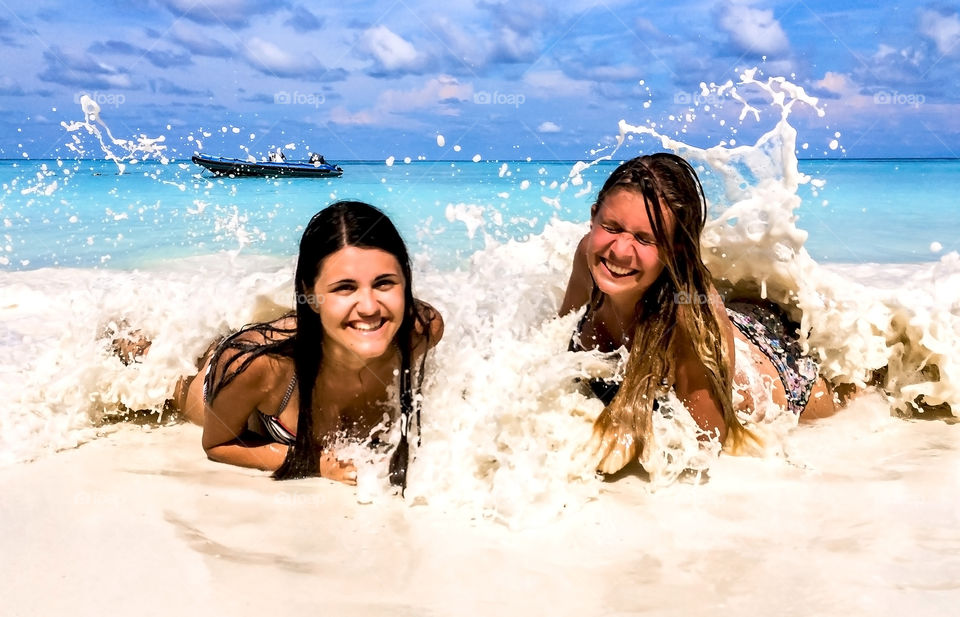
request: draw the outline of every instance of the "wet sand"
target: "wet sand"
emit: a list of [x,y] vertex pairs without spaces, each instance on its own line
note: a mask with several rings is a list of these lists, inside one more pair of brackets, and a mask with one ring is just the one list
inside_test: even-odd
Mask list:
[[790,437],[788,457],[767,459],[720,457],[703,486],[681,484],[651,493],[635,473],[604,483],[599,498],[539,528],[515,531],[491,521],[391,498],[369,506],[357,503],[355,488],[318,479],[276,483],[263,474],[208,462],[199,447],[199,428],[185,425],[148,430],[129,425],[77,448],[1,469],[4,570],[0,590],[7,615],[89,615],[110,612],[148,615],[203,614],[255,615],[260,613],[362,615],[711,615],[847,615],[952,614],[960,594],[960,425],[940,420],[906,421],[888,417],[879,398],[868,395],[840,415],[798,427]]

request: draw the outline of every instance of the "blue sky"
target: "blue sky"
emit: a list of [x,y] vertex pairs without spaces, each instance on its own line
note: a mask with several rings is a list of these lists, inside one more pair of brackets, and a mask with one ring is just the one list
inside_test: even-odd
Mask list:
[[[200,139],[204,152],[229,156],[260,155],[273,146],[295,143],[299,152],[317,149],[333,160],[398,158],[467,159],[478,153],[485,158],[579,159],[612,140],[619,120],[668,126],[668,118],[689,111],[702,82],[721,83],[756,65],[768,76],[784,76],[821,98],[827,113],[823,119],[804,109],[791,116],[809,156],[891,157],[960,156],[960,2],[681,0],[666,2],[503,2],[495,0],[381,1],[355,3],[243,0],[182,0],[35,2],[0,0],[0,156],[8,158],[71,156],[62,122],[82,119],[78,98],[84,92],[98,101],[115,137],[164,136],[173,155],[190,156]],[[701,100],[683,140],[702,147],[731,136],[718,121],[735,120],[739,110],[729,103],[706,111]],[[770,127],[770,117],[758,124],[748,120],[738,133],[741,142]],[[827,145],[839,131],[842,148],[831,151]]]

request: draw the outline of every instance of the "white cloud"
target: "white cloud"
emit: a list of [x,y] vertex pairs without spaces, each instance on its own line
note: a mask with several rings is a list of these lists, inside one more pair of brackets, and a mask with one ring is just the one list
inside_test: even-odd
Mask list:
[[537,72],[528,72],[524,78],[524,85],[537,92],[547,92],[555,96],[586,96],[591,93],[592,81],[572,79],[559,70]]
[[129,89],[134,86],[130,75],[126,70],[105,63],[88,53],[54,47],[44,52],[43,56],[47,66],[45,70],[38,75],[41,80],[84,88],[106,88]]
[[772,54],[787,51],[789,47],[789,43],[785,33],[780,24],[774,17],[772,10],[757,9],[745,4],[731,2],[721,8],[718,23],[730,36],[732,41],[743,50],[761,54]]
[[402,112],[423,109],[436,109],[438,113],[455,116],[457,111],[444,107],[444,101],[456,100],[463,101],[471,99],[473,94],[473,89],[472,85],[460,83],[456,78],[446,75],[441,75],[427,81],[421,88],[409,90],[385,90],[378,98],[377,109],[386,112]]
[[181,21],[175,21],[171,26],[168,32],[168,36],[194,54],[218,57],[230,56],[231,52],[224,44],[212,37],[212,33],[210,28],[201,29]]
[[921,11],[919,30],[921,34],[933,40],[939,52],[945,55],[960,51],[958,44],[960,40],[960,16],[956,13],[949,15],[942,15],[937,11],[928,9]]
[[223,25],[244,27],[250,22],[251,18],[262,18],[264,14],[274,12],[280,7],[280,3],[260,2],[256,0],[204,0],[200,2],[196,0],[159,0],[160,5],[165,5],[168,10],[178,18],[186,18],[197,23],[215,25]]
[[881,42],[878,46],[877,52],[873,55],[874,59],[881,60],[889,56],[896,54],[898,50],[894,47]]
[[18,83],[11,78],[5,75],[0,77],[0,93],[4,94],[15,93],[22,94],[22,89]]
[[328,120],[333,123],[343,125],[352,125],[357,126],[372,125],[380,123],[379,118],[369,110],[362,110],[353,114],[341,105],[332,109],[329,114]]
[[385,69],[389,71],[402,70],[416,70],[422,65],[423,59],[412,44],[393,32],[383,24],[367,30],[362,35],[361,39],[364,49],[373,56],[376,61]]
[[797,68],[795,62],[789,58],[782,58],[780,59],[766,60],[763,65],[763,70],[766,75],[776,75],[789,77],[792,73],[796,72]]
[[470,66],[482,66],[487,62],[490,44],[477,36],[476,32],[468,32],[459,24],[443,16],[436,15],[430,20],[430,29],[442,39],[444,46],[455,60]]
[[257,37],[253,37],[244,42],[241,48],[242,54],[252,67],[265,74],[279,77],[322,78],[333,80],[341,78],[343,73],[342,69],[328,69],[311,53],[298,52],[294,53],[288,52],[272,42]]
[[[864,94],[864,86],[860,83],[850,74],[828,71],[823,78],[813,83],[814,87],[835,95],[835,99],[842,102],[834,105],[828,101],[827,105],[831,105],[830,114],[842,123],[848,121],[854,124],[858,123],[853,117],[863,118],[864,110],[876,110],[878,105],[876,95]],[[883,90],[879,93],[880,98],[891,92]]]
[[613,66],[590,66],[584,67],[589,78],[598,81],[604,81],[611,82],[636,80],[642,77],[644,73],[639,67],[627,64]]
[[637,17],[634,21],[635,28],[641,32],[660,35],[660,31],[651,20],[641,17]]
[[251,63],[259,65],[272,72],[276,72],[280,74],[288,74],[298,72],[302,69],[302,61],[300,57],[286,52],[276,45],[258,37],[253,37],[243,44],[243,54]]
[[329,121],[339,124],[360,125],[391,125],[397,121],[397,115],[420,110],[427,110],[440,115],[457,115],[460,110],[447,104],[451,101],[464,101],[472,99],[473,93],[472,85],[460,83],[456,78],[446,75],[441,75],[426,82],[420,87],[408,90],[391,89],[383,91],[378,97],[374,108],[354,112],[350,112],[341,106],[330,111]]
[[561,127],[555,123],[550,121],[545,121],[536,128],[539,133],[557,133],[561,132]]
[[856,92],[859,88],[853,81],[848,74],[827,71],[821,80],[814,82],[814,86],[820,89],[839,95],[844,95]]
[[493,59],[509,62],[519,62],[531,60],[535,58],[537,50],[537,45],[533,38],[526,34],[522,34],[508,27],[503,27],[499,31],[497,36],[498,40],[492,52]]

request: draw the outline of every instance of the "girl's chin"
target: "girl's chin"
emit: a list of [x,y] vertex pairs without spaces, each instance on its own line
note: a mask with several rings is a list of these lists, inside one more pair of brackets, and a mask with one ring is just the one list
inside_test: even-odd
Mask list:
[[396,335],[396,331],[384,331],[386,332],[371,334],[362,334],[350,336],[349,341],[349,346],[353,348],[355,352],[365,358],[373,359],[381,356],[389,351]]
[[634,293],[639,290],[639,285],[636,280],[636,276],[615,277],[604,271],[600,265],[601,273],[594,272],[594,279],[600,291],[608,295],[614,295]]
[[355,352],[360,359],[367,361],[374,361],[384,356],[389,348],[379,348],[375,349],[365,348],[355,349]]

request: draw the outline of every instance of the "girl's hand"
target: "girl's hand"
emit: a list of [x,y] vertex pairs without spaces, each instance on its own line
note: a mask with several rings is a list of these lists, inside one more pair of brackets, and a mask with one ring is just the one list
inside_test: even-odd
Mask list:
[[319,476],[351,485],[356,485],[357,481],[357,474],[356,469],[352,463],[348,461],[344,462],[340,461],[333,452],[323,451],[320,453],[319,468]]
[[626,423],[615,420],[609,408],[605,408],[595,422],[592,435],[585,449],[590,463],[600,472],[606,474],[615,473],[621,469],[637,455],[637,440],[631,427]]

